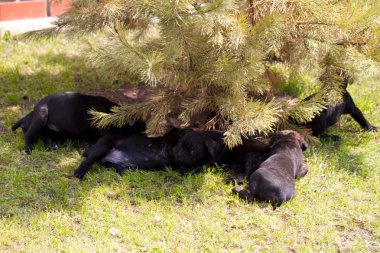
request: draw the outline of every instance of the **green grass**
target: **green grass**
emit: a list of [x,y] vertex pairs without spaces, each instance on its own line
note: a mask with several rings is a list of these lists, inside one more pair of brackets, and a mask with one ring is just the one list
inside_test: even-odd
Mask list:
[[[82,160],[81,154],[85,147],[63,146],[54,151],[46,150],[40,142],[30,156],[22,152],[23,144],[22,132],[12,133],[9,126],[32,108],[34,102],[46,95],[67,90],[87,92],[102,88],[107,82],[86,66],[86,61],[80,57],[81,43],[60,38],[49,41],[28,43],[0,42],[0,158],[0,252],[50,252],[54,251],[71,252],[248,252],[257,251],[280,252],[375,252],[380,250],[380,133],[362,132],[354,119],[344,116],[338,125],[330,131],[341,136],[343,141],[339,148],[327,143],[312,145],[305,154],[310,172],[296,183],[297,193],[296,198],[274,211],[266,202],[250,204],[240,200],[230,192],[232,187],[222,182],[226,175],[217,169],[209,169],[197,175],[182,176],[170,170],[155,172],[136,170],[127,172],[123,177],[110,170],[95,165],[83,183],[72,177],[73,172]],[[360,86],[350,86],[349,89],[358,106],[372,124],[380,125],[378,96],[380,92],[380,83],[368,80]]]

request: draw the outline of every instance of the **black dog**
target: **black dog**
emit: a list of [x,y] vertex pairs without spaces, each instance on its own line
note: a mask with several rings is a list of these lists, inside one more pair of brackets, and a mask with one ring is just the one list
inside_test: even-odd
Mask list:
[[[269,146],[255,137],[249,138],[243,138],[243,143],[231,149],[227,147],[223,140],[223,132],[219,131],[203,131],[183,130],[181,133],[181,138],[174,148],[174,152],[173,152],[176,162],[182,166],[179,169],[181,173],[185,174],[190,172],[194,172],[203,166],[212,166],[217,165],[221,167],[240,174],[245,167],[246,154],[250,153],[252,157],[251,162],[255,161],[259,165],[267,157],[269,150]],[[248,173],[245,170],[244,173]]]
[[135,168],[148,169],[159,169],[167,166],[171,166],[175,170],[183,174],[195,171],[200,167],[204,165],[213,165],[215,160],[222,148],[216,141],[218,139],[213,135],[220,135],[214,132],[197,132],[190,129],[174,129],[161,137],[148,137],[142,134],[116,135],[106,135],[102,137],[84,153],[85,159],[74,173],[76,177],[82,179],[89,170],[92,164],[99,161],[106,166],[116,168],[117,172],[121,174],[127,169]]
[[[246,177],[251,174],[250,170],[252,170],[253,164],[257,164],[256,170],[260,164],[267,158],[270,150],[270,146],[261,140],[261,138],[256,136],[249,137],[242,137],[243,141],[242,144],[227,150],[219,163],[228,165],[229,169],[235,172],[244,173]],[[247,167],[247,163],[251,165]]]
[[[224,165],[229,166],[238,164],[243,166],[245,153],[255,154],[255,162],[259,156],[261,159],[257,166],[264,160],[263,154],[267,155],[268,145],[254,141],[244,141],[250,144],[245,147],[252,148],[244,150],[241,145],[236,149],[228,150],[227,146],[223,143],[223,133],[218,131],[195,131],[191,129],[174,129],[161,137],[150,138],[142,134],[116,135],[106,135],[102,137],[83,154],[86,158],[77,169],[74,174],[78,178],[82,179],[89,170],[92,163],[99,162],[108,167],[114,167],[120,175],[127,169],[135,168],[150,169],[158,169],[169,166],[182,174],[186,174],[192,172],[197,172],[202,166]],[[261,156],[257,155],[259,152]]]
[[[330,139],[336,142],[340,142],[340,137],[335,135],[329,135],[325,133],[328,128],[338,122],[340,116],[344,114],[348,114],[352,116],[360,125],[363,129],[368,130],[376,131],[377,127],[371,125],[365,118],[359,108],[356,107],[352,98],[346,89],[347,84],[346,82],[342,102],[334,106],[329,106],[325,109],[318,115],[315,116],[306,126],[312,129],[312,134],[323,139]],[[304,100],[309,100],[316,95],[314,94]]]
[[173,156],[172,151],[173,147],[179,140],[179,135],[169,133],[161,137],[150,138],[145,135],[136,133],[138,134],[120,135],[106,135],[102,137],[92,146],[86,151],[84,155],[86,158],[74,172],[75,177],[82,179],[89,170],[92,164],[99,161],[105,166],[115,168],[118,173],[121,174],[127,169],[135,168],[150,169],[157,169],[171,165],[171,161],[173,161]]
[[307,148],[307,144],[302,136],[296,132],[291,130],[285,130],[276,133],[272,138],[271,143],[271,150],[268,158],[260,165],[258,169],[249,176],[249,184],[246,190],[241,189],[240,187],[234,187],[233,192],[238,194],[240,198],[246,199],[250,201],[254,199],[261,201],[270,201],[274,208],[279,206],[285,201],[287,201],[293,198],[295,194],[295,179],[302,177],[307,173],[308,169],[305,165],[302,151]]
[[[33,145],[40,136],[46,144],[52,143],[52,139],[59,138],[63,136],[67,136],[83,137],[94,140],[105,133],[109,133],[112,129],[103,130],[97,128],[91,124],[91,116],[88,111],[92,109],[97,111],[109,113],[112,107],[119,105],[101,96],[93,96],[70,92],[66,92],[47,96],[42,99],[35,105],[34,110],[18,121],[12,127],[12,132],[21,127],[25,136],[25,150],[27,154],[32,151]],[[139,122],[132,126],[128,126],[123,130],[130,131],[145,131],[145,124]]]
[[185,174],[191,172],[195,172],[203,166],[212,166],[216,164],[220,161],[227,150],[227,146],[223,143],[223,133],[219,131],[195,131],[190,129],[186,129],[181,131],[180,135],[181,137],[177,144],[173,148],[173,153],[175,161],[178,165],[178,169],[180,173]]

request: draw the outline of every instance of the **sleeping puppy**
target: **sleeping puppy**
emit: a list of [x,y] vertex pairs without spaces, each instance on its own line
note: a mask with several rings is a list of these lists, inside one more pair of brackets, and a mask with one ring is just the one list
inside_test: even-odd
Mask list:
[[251,153],[255,158],[257,163],[261,163],[266,158],[269,151],[269,146],[255,137],[249,138],[243,138],[243,143],[231,149],[225,144],[223,139],[224,135],[222,131],[195,131],[191,129],[187,129],[181,131],[181,138],[174,148],[173,152],[176,163],[181,167],[178,169],[180,173],[184,174],[195,171],[203,166],[212,166],[216,165],[238,173],[244,169],[245,158],[248,153]]
[[262,138],[258,136],[251,136],[249,137],[242,137],[242,144],[236,146],[228,150],[224,153],[220,162],[222,164],[226,164],[229,168],[231,170],[238,173],[243,173],[245,177],[250,175],[249,170],[247,170],[247,162],[253,166],[248,166],[249,169],[255,166],[252,164],[257,164],[256,169],[267,157],[270,149],[269,145],[262,141]]
[[279,206],[285,201],[287,201],[293,198],[295,194],[295,179],[302,177],[308,172],[308,168],[304,165],[304,157],[302,151],[307,148],[307,144],[299,133],[291,130],[285,130],[276,133],[272,138],[271,143],[271,150],[267,159],[260,165],[258,169],[249,176],[249,182],[248,187],[244,190],[239,187],[234,187],[233,192],[238,194],[240,198],[246,199],[250,201],[256,199],[260,201],[269,201],[272,205],[274,209]]
[[[315,116],[306,126],[312,128],[312,134],[323,139],[330,139],[335,142],[340,142],[341,140],[340,136],[326,134],[325,131],[331,126],[338,122],[340,116],[344,114],[348,114],[352,116],[360,125],[363,129],[368,130],[376,131],[378,128],[370,124],[365,118],[359,108],[356,107],[352,98],[346,89],[347,87],[347,81],[345,84],[342,102],[334,106],[329,106],[325,109],[318,115]],[[304,99],[309,101],[314,95],[314,94]]]
[[144,134],[110,135],[106,135],[102,137],[83,154],[86,158],[74,173],[75,177],[82,179],[89,170],[93,163],[98,162],[105,166],[115,168],[118,173],[122,174],[125,170],[134,168],[149,169],[159,169],[170,165],[176,171],[185,174],[196,170],[204,165],[214,165],[214,162],[224,146],[219,146],[218,139],[221,139],[222,133],[216,132],[197,132],[191,129],[174,129],[163,136],[159,137],[148,137]]
[[223,143],[223,132],[217,131],[195,131],[191,129],[186,129],[181,131],[181,137],[178,142],[173,148],[173,153],[175,161],[177,164],[177,169],[180,173],[185,174],[196,171],[203,166],[213,166],[220,161],[227,150],[227,146]]
[[231,183],[240,185],[243,184],[245,179],[248,178],[251,173],[258,168],[261,163],[267,158],[270,150],[270,146],[261,140],[262,138],[258,136],[252,136],[248,137],[242,137],[243,142],[239,145],[227,150],[222,157],[218,163],[218,165],[224,168],[227,167],[230,172],[230,176],[223,180],[227,184]]
[[124,135],[106,135],[102,137],[83,154],[86,158],[74,172],[74,176],[80,179],[82,179],[89,170],[92,164],[98,162],[107,167],[114,167],[118,173],[122,174],[125,170],[134,168],[149,169],[159,169],[173,164],[173,155],[172,153],[173,147],[179,140],[180,136],[173,131],[161,137],[154,137],[150,138],[143,134],[139,133]]
[[[41,137],[46,145],[51,143],[53,139],[60,139],[64,137],[85,138],[92,140],[96,139],[105,133],[111,132],[117,129],[109,129],[105,130],[99,129],[91,124],[91,116],[88,111],[92,109],[97,111],[109,113],[112,107],[119,105],[101,96],[93,96],[70,92],[66,92],[47,96],[43,98],[35,105],[34,110],[15,123],[12,127],[12,132],[21,127],[23,131],[25,140],[25,150],[28,154],[32,151],[34,143]],[[145,131],[145,123],[138,122],[133,126],[128,126],[122,130],[131,131]]]

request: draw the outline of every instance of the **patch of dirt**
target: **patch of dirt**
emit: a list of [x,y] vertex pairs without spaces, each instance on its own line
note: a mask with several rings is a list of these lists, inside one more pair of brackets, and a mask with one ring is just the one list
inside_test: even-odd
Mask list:
[[344,228],[342,225],[339,230],[339,228],[337,228],[341,235],[340,234],[341,241],[339,249],[340,252],[351,252],[352,246],[353,244],[357,243],[358,239],[359,238],[360,238],[365,242],[367,246],[370,251],[377,250],[379,245],[376,239],[373,235],[372,231],[367,228],[365,222],[361,220],[355,218],[351,221],[358,227],[354,228]]

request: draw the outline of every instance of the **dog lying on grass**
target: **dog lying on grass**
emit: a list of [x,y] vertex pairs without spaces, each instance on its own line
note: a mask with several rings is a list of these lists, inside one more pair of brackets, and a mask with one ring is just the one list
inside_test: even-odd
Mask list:
[[223,134],[215,131],[205,132],[207,131],[195,131],[191,129],[175,129],[160,137],[148,137],[143,134],[111,135],[106,135],[101,138],[83,154],[86,158],[73,173],[75,177],[82,179],[90,169],[91,165],[98,162],[107,167],[114,167],[120,175],[126,170],[135,168],[146,169],[160,169],[169,166],[182,174],[193,172],[205,165],[214,165],[214,163],[223,152],[224,145],[221,138]]
[[271,140],[271,150],[267,159],[261,164],[257,170],[253,171],[249,178],[248,188],[244,189],[238,186],[233,188],[233,192],[238,194],[240,198],[250,201],[256,199],[260,201],[269,201],[272,205],[274,209],[279,206],[284,202],[293,198],[295,194],[295,179],[302,177],[308,172],[308,169],[304,163],[304,157],[302,151],[307,148],[307,144],[299,133],[291,130],[286,130],[275,133]]
[[[341,140],[340,136],[326,134],[325,131],[330,127],[337,123],[341,115],[348,114],[352,116],[360,125],[363,129],[368,130],[376,131],[378,128],[370,124],[365,118],[359,108],[357,108],[352,98],[346,89],[347,87],[347,83],[344,90],[342,102],[334,106],[329,106],[325,109],[318,115],[315,116],[306,126],[312,129],[312,134],[322,139],[330,139],[335,142],[339,143]],[[304,99],[309,101],[314,95],[314,94]]]
[[75,177],[82,179],[89,170],[93,163],[98,162],[106,166],[115,168],[118,173],[122,174],[125,170],[134,168],[149,169],[158,169],[169,166],[182,174],[193,172],[203,166],[213,165],[217,158],[221,154],[223,147],[217,141],[217,137],[218,133],[214,131],[207,132],[188,129],[174,129],[161,137],[148,137],[142,134],[112,135],[105,135],[86,151],[84,155],[86,158],[74,173]]
[[[243,152],[244,147],[239,147],[238,150],[230,151],[223,142],[223,133],[218,131],[195,131],[191,129],[174,129],[161,137],[156,137],[152,138],[142,134],[112,135],[106,135],[102,137],[84,153],[85,159],[74,173],[75,177],[82,179],[89,170],[93,163],[98,162],[106,166],[115,168],[118,173],[122,174],[125,170],[134,168],[149,169],[160,169],[167,166],[171,166],[176,171],[182,174],[197,172],[204,166],[225,165],[229,168],[230,165],[234,165],[244,162],[237,153],[251,152],[256,158],[257,152],[263,152],[259,149],[254,152],[258,147],[263,147],[263,143],[247,145],[247,150]],[[265,145],[265,152],[267,150]]]
[[203,166],[213,166],[220,161],[227,149],[227,147],[223,141],[223,133],[219,131],[195,131],[190,129],[180,130],[180,135],[181,137],[178,142],[173,148],[173,154],[178,167],[177,170],[182,174],[186,174],[191,172],[195,172]]
[[[184,130],[178,144],[174,147],[175,151],[174,153],[177,162],[185,165],[190,164],[191,166],[187,167],[194,169],[194,167],[211,166],[217,165],[235,172],[241,172],[245,167],[244,165],[246,156],[249,152],[253,156],[252,163],[255,158],[255,162],[261,163],[267,155],[269,151],[269,146],[257,138],[243,138],[243,143],[231,149],[227,147],[223,140],[224,134],[220,131],[202,131]],[[181,171],[181,173],[185,174],[191,171]],[[198,164],[193,164],[195,159]]]
[[150,169],[159,169],[170,165],[173,160],[173,156],[172,152],[173,146],[179,141],[179,135],[169,133],[161,137],[150,138],[143,134],[139,134],[119,135],[106,135],[102,137],[83,154],[86,158],[74,172],[74,176],[82,180],[90,169],[91,165],[98,162],[107,167],[114,167],[118,173],[122,174],[125,170],[133,168]]
[[[86,95],[80,93],[66,92],[47,96],[42,99],[35,105],[34,110],[12,125],[12,132],[21,127],[23,131],[25,140],[25,150],[28,154],[32,151],[34,143],[40,138],[47,144],[51,144],[54,140],[66,137],[81,138],[85,138],[91,140],[95,140],[102,135],[117,130],[113,128],[104,130],[97,128],[91,124],[91,116],[88,111],[91,109],[102,112],[109,113],[111,108],[119,105],[111,101],[104,97]],[[145,131],[145,123],[139,122],[132,126],[127,126],[122,130],[129,131]]]

